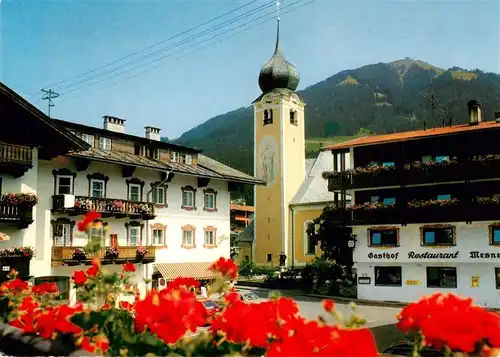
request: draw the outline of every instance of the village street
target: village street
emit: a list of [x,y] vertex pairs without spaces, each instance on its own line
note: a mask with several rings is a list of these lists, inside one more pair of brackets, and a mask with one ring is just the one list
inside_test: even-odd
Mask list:
[[[361,305],[357,305],[356,312],[363,318],[367,320],[366,326],[372,329],[380,350],[384,349],[393,343],[400,341],[404,339],[403,335],[396,330],[395,325],[397,321],[396,316],[402,308]],[[288,294],[283,291],[283,296],[288,296],[294,299],[299,304],[301,315],[309,319],[316,319],[318,315],[323,316],[329,322],[335,322],[333,318],[325,313],[322,306],[322,299],[298,294]],[[268,297],[269,292],[263,289],[239,286],[237,286],[237,290],[246,291],[252,291],[260,297],[264,299]],[[336,303],[336,309],[345,317],[349,316],[351,310],[348,303]]]

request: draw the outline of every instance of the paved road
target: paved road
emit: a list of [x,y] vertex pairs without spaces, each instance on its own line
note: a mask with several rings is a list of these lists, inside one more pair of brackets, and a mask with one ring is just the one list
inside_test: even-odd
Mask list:
[[[398,308],[373,306],[363,305],[358,305],[356,311],[359,315],[367,320],[366,326],[372,329],[380,351],[383,350],[393,343],[404,340],[404,336],[395,327],[397,313],[402,309]],[[315,319],[321,314],[329,322],[335,322],[333,318],[325,313],[322,307],[322,299],[319,298],[309,297],[297,294],[290,295],[299,305],[302,316],[311,319]],[[245,291],[250,290],[254,292],[262,298],[267,298],[269,293],[268,291],[257,288],[245,287],[240,286],[236,289]],[[349,304],[339,303],[336,306],[336,310],[345,315],[350,314],[350,310]],[[287,296],[286,291],[282,295]]]
[[[358,305],[356,311],[359,315],[367,320],[366,326],[371,328],[396,323],[396,316],[401,309],[399,308]],[[322,316],[327,317],[327,315],[324,311],[322,305],[322,299],[293,294],[295,295],[289,295],[300,305],[301,314],[308,319],[316,319],[317,316],[321,314]],[[346,316],[350,315],[351,310],[348,303],[338,303],[336,306],[337,311]],[[261,290],[257,288],[237,287],[241,290],[251,290],[261,297],[266,298],[269,293],[265,290]],[[326,321],[333,322],[335,321],[331,318]],[[283,295],[287,295],[285,291]]]

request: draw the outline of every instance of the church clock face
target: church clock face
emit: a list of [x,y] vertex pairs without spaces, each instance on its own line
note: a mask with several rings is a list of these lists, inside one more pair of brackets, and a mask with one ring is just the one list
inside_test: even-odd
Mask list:
[[276,182],[278,170],[278,147],[276,138],[272,136],[265,136],[261,141],[258,147],[257,158],[257,177],[262,180],[266,182],[268,186],[272,185]]

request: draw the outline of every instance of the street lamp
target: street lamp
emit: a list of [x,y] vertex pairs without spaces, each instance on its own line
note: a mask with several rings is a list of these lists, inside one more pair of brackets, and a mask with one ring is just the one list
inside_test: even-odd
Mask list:
[[358,236],[351,234],[349,239],[347,243],[348,247],[354,249],[355,247],[356,241],[356,237]]

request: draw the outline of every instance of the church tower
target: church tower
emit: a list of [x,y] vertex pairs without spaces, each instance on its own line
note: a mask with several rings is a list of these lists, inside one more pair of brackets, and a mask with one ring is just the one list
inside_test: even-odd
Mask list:
[[255,186],[255,203],[256,211],[254,219],[255,229],[255,247],[254,260],[259,265],[269,264],[278,265],[282,252],[287,256],[286,265],[293,265],[290,260],[292,245],[290,241],[290,235],[289,203],[295,195],[305,178],[305,147],[304,104],[297,95],[295,91],[299,83],[299,75],[295,67],[286,60],[280,47],[279,29],[280,21],[278,0],[277,35],[274,53],[269,61],[262,67],[259,77],[259,84],[262,94],[253,102],[254,110],[254,173],[256,177],[267,182],[266,186]]

